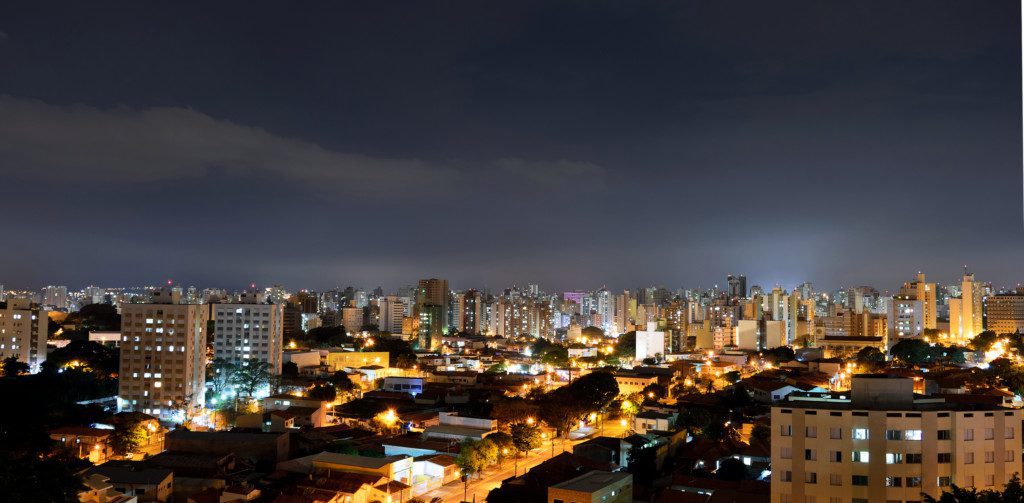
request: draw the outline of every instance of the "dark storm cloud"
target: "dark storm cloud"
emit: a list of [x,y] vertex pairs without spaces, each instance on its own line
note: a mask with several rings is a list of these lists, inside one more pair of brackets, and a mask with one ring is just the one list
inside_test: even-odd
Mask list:
[[0,196],[23,216],[6,224],[26,239],[0,248],[0,282],[24,286],[57,282],[134,283],[172,277],[198,284],[238,286],[253,281],[321,288],[342,284],[395,286],[429,275],[448,277],[456,288],[536,282],[548,288],[712,285],[728,273],[747,273],[753,283],[790,285],[808,278],[826,287],[866,283],[889,289],[921,268],[940,281],[952,279],[963,262],[997,284],[1020,281],[1021,209],[1019,5],[1007,2],[585,2],[307,3],[300,7],[258,3],[84,4],[21,3],[0,9],[0,132]]

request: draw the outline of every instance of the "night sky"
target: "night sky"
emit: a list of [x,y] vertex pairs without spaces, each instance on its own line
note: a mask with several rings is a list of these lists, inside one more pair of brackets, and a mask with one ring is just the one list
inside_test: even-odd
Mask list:
[[750,284],[794,286],[805,279],[824,289],[863,284],[892,289],[921,269],[940,282],[956,279],[963,264],[996,286],[1024,281],[1022,206],[1020,3],[1015,1],[571,2],[372,2],[123,2],[4,2],[0,7],[0,196],[3,207],[0,283],[12,289],[57,284],[139,285],[173,279],[186,285],[240,288],[252,282],[318,289],[349,285],[390,289],[429,276],[448,278],[455,289],[538,283],[546,290],[722,285],[726,274],[746,273]]

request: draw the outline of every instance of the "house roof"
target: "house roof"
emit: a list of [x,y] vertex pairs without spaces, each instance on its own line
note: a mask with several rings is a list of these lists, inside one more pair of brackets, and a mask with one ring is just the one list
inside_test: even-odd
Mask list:
[[168,469],[147,467],[139,462],[133,462],[115,463],[109,462],[87,469],[85,476],[87,477],[93,474],[99,474],[108,478],[111,484],[123,484],[156,485],[161,483],[173,476],[173,471]]
[[627,472],[611,472],[595,470],[552,486],[550,487],[555,488],[587,493],[592,493],[623,480],[632,478],[632,474]]
[[372,457],[326,452],[322,452],[313,456],[311,460],[314,464],[318,463],[345,466],[351,466],[370,469],[379,469],[401,460],[410,457],[405,455],[399,455],[383,457]]
[[69,435],[82,436],[105,437],[110,435],[113,431],[109,429],[95,428],[84,426],[63,426],[49,430],[49,435]]

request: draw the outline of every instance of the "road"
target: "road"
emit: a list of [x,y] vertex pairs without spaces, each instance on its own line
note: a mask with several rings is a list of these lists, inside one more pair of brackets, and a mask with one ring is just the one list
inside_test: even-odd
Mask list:
[[[513,459],[507,459],[499,465],[492,466],[480,474],[479,478],[474,478],[469,482],[466,494],[466,501],[484,502],[489,491],[500,486],[503,481],[514,476],[515,464]],[[428,501],[439,496],[446,503],[455,503],[463,501],[464,487],[462,481],[456,481],[418,496],[421,500]],[[518,460],[518,471],[520,475],[552,457],[552,449],[550,441],[546,441],[542,447],[534,450]],[[617,421],[611,422],[604,427],[604,436],[621,437],[626,429]],[[564,445],[564,451],[571,452],[573,446],[587,440],[592,437],[575,440],[565,440]],[[553,453],[557,455],[563,452],[563,444],[561,440],[556,440],[554,444]],[[599,436],[601,432],[595,432],[594,436]]]

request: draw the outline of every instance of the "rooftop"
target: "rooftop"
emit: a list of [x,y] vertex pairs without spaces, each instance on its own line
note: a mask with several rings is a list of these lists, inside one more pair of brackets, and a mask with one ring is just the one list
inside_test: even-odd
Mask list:
[[589,493],[596,492],[608,486],[619,482],[625,479],[632,479],[632,474],[625,472],[608,472],[595,470],[569,480],[550,486],[554,488]]

